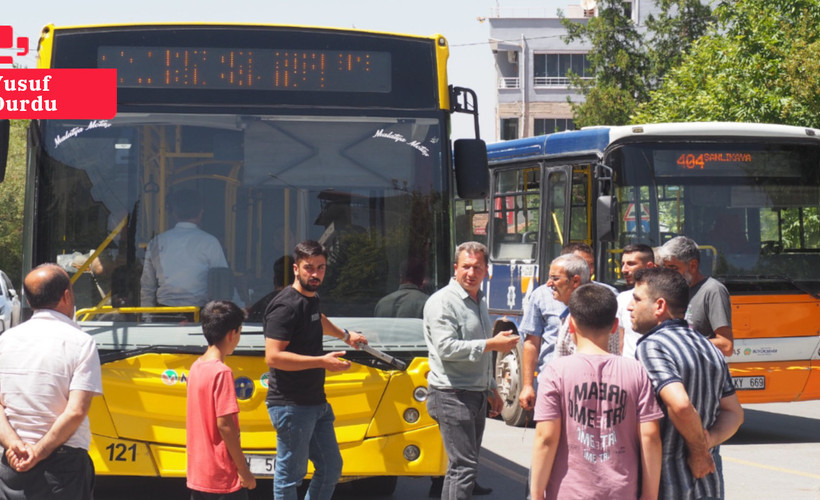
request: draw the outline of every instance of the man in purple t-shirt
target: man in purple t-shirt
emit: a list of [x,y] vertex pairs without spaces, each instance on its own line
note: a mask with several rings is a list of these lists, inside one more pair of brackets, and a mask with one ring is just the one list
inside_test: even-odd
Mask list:
[[531,482],[531,499],[577,498],[644,499],[657,498],[661,467],[660,419],[664,416],[654,396],[650,380],[639,361],[610,354],[607,350],[608,337],[617,330],[617,299],[610,291],[594,284],[580,286],[572,295],[569,302],[571,331],[577,336],[577,350],[575,354],[553,360],[540,376],[535,407],[536,434],[533,451]]

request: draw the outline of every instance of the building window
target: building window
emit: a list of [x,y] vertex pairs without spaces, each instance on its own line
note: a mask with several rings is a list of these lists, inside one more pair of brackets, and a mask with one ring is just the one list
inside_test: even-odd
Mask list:
[[592,73],[587,58],[587,54],[548,53],[550,54],[534,54],[534,83],[536,87],[569,86],[569,80],[568,75],[570,72],[582,78],[592,78]]
[[518,139],[518,118],[505,118],[501,119],[500,134],[500,139],[505,140]]
[[543,119],[534,119],[534,135],[540,135],[569,130],[574,130],[574,124],[572,118],[547,118]]

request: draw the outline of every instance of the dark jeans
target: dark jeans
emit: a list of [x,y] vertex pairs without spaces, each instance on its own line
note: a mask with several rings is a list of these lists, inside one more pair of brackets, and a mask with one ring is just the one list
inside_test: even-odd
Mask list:
[[429,387],[427,405],[428,413],[439,425],[445,449],[448,456],[448,469],[444,480],[441,499],[446,500],[464,500],[472,498],[472,493],[478,470],[479,454],[484,430],[487,407],[487,395],[485,391],[445,390]]
[[37,464],[28,471],[20,473],[11,468],[4,454],[0,463],[0,498],[8,500],[43,499],[56,500],[89,500],[93,498],[94,479],[95,473],[92,461],[85,449],[60,446],[49,456]]

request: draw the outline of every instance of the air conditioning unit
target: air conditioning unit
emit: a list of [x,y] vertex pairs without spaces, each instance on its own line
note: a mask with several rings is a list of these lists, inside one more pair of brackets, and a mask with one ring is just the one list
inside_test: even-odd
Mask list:
[[596,0],[581,0],[581,5],[583,12],[585,18],[590,18],[595,16],[597,4]]
[[518,62],[519,53],[516,51],[508,51],[507,54],[507,58],[509,63],[513,64],[517,64]]

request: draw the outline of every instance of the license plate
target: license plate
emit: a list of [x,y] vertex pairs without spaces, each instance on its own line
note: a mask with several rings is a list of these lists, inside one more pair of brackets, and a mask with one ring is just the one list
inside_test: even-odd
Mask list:
[[273,477],[276,457],[275,455],[262,455],[246,454],[245,458],[251,472],[255,476],[260,477]]
[[751,376],[749,377],[734,377],[733,379],[734,385],[736,390],[765,390],[765,376]]

